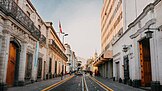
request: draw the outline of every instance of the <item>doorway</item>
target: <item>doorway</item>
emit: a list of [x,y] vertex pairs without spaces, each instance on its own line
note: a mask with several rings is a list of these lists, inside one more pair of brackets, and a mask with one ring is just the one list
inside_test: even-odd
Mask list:
[[13,86],[18,80],[18,73],[19,65],[20,51],[21,46],[20,45],[14,38],[13,41],[10,42],[9,47],[9,53],[8,60],[7,69],[6,82],[8,86]]
[[46,69],[46,61],[44,61],[44,66],[43,71],[43,75],[44,81],[46,77],[45,76],[46,71],[45,73]]
[[127,83],[130,78],[129,75],[129,62],[128,55],[124,56],[123,60],[124,58],[124,79],[126,83]]
[[57,61],[55,61],[55,75],[57,75]]
[[120,71],[119,62],[116,62],[116,80],[119,80],[120,76]]
[[42,58],[38,58],[38,66],[37,75],[37,79],[41,79],[42,75]]
[[30,82],[31,79],[32,69],[33,55],[32,53],[27,53],[26,56],[26,63],[25,76],[25,80],[26,82]]
[[141,85],[144,86],[150,86],[152,79],[151,68],[151,64],[150,49],[150,44],[149,39],[145,39],[147,38],[144,39],[140,41],[139,42],[140,53],[140,57],[141,71]]
[[52,58],[50,58],[49,61],[49,77],[51,80],[52,76]]

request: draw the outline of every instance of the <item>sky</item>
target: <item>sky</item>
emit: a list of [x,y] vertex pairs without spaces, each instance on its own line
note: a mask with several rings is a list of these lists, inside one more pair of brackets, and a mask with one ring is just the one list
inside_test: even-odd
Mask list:
[[[56,32],[59,32],[59,22],[60,20],[63,32],[67,33],[69,35],[64,37],[64,43],[66,43],[70,44],[71,48],[76,54],[76,56],[78,56],[86,59],[92,57],[95,51],[97,51],[99,55],[101,52],[101,23],[101,12],[103,1],[104,0],[31,0],[37,11],[43,20],[46,22],[46,21],[53,22],[54,25],[53,25]],[[61,36],[60,38],[61,42],[63,40]]]

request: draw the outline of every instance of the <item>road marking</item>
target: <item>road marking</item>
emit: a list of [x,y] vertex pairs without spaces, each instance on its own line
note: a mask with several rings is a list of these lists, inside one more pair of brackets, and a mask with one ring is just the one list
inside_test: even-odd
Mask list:
[[82,78],[82,91],[84,91],[84,86],[83,75]]
[[69,77],[54,84],[50,86],[49,86],[42,90],[40,91],[46,91],[51,90],[51,89],[56,87],[60,85],[74,77],[74,75],[73,75]]
[[97,80],[93,77],[88,76],[90,77],[88,78],[90,78],[100,86],[104,89],[109,91],[113,91],[113,90],[104,84]]
[[85,86],[86,91],[89,91],[88,88],[85,78],[85,76],[83,76],[83,78]]
[[85,78],[85,74],[83,74],[82,79],[82,91],[89,91],[87,85]]

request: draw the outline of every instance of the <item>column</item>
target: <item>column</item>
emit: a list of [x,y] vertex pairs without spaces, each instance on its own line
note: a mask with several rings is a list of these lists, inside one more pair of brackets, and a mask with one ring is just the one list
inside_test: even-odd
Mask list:
[[0,35],[1,46],[0,44],[1,48],[0,53],[0,89],[5,90],[7,87],[6,82],[7,68],[8,60],[9,50],[10,36],[9,31],[5,30],[3,30],[3,35]]
[[[37,68],[35,64],[35,50],[33,54],[32,64],[30,65],[32,65],[31,78],[31,82],[33,83],[36,79],[36,72],[37,74],[36,69]],[[49,63],[47,64],[49,65]],[[49,68],[49,66],[47,67]],[[48,71],[49,73],[49,70]]]
[[24,80],[25,76],[25,70],[26,58],[27,44],[28,43],[23,42],[21,46],[20,58],[19,67],[19,72],[18,81],[18,85],[22,86],[25,85],[25,78]]

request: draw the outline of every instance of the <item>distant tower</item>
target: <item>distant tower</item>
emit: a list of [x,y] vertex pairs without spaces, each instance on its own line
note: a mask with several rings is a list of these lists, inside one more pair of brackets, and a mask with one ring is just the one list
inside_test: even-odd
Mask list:
[[98,57],[97,52],[96,49],[93,57],[94,60],[97,59],[97,55]]

